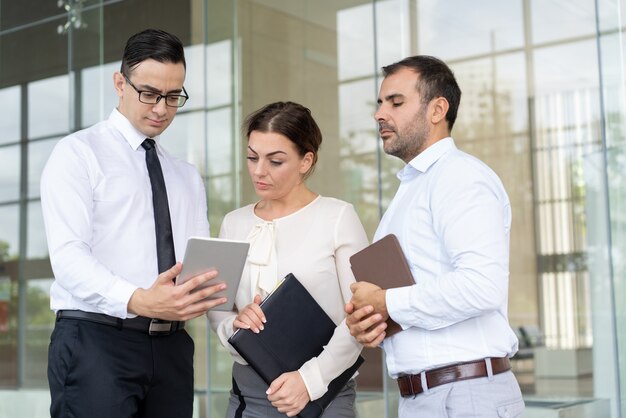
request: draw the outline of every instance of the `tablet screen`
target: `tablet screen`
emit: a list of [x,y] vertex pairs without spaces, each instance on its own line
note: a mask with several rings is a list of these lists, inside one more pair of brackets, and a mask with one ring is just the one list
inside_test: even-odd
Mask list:
[[210,238],[192,237],[188,239],[181,272],[176,281],[176,285],[180,285],[195,276],[216,268],[220,272],[216,278],[207,282],[206,286],[222,283],[227,283],[227,288],[223,291],[216,294],[210,298],[227,297],[227,302],[212,309],[215,310],[230,311],[234,308],[235,297],[245,264],[249,247],[249,242]]

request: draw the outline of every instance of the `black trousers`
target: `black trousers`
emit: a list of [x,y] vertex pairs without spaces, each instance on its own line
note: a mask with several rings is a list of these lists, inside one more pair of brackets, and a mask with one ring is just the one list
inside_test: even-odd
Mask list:
[[193,364],[194,342],[184,329],[166,336],[153,336],[133,330],[120,330],[114,327],[81,320],[61,319],[56,322],[50,341],[48,360],[48,378],[52,401],[50,410],[52,418],[88,417],[93,418],[191,418],[193,411]]

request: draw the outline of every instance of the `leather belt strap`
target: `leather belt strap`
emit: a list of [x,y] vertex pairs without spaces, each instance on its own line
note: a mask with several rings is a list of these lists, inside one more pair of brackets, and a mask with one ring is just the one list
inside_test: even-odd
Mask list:
[[123,319],[111,316],[105,314],[88,312],[77,310],[59,310],[56,315],[57,320],[64,319],[69,319],[82,320],[101,324],[115,327],[121,330],[126,329],[143,332],[152,336],[167,335],[183,329],[185,325],[185,321],[167,321],[137,316],[139,317]]
[[[427,386],[428,388],[432,388],[449,383],[488,376],[488,372],[486,362],[490,359],[483,359],[474,361],[454,364],[431,370],[424,372]],[[421,373],[414,375],[407,375],[399,377],[397,380],[401,396],[406,397],[414,396],[423,392]],[[492,375],[505,372],[511,369],[510,360],[506,357],[501,358],[491,358]]]

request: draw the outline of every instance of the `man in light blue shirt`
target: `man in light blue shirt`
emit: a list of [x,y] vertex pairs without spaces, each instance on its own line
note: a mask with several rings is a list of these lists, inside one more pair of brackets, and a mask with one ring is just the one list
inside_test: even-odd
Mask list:
[[[510,369],[509,358],[517,351],[518,341],[508,322],[509,239],[511,220],[510,202],[498,176],[481,161],[457,149],[450,135],[460,102],[461,92],[452,72],[442,61],[430,56],[414,56],[383,68],[385,78],[381,85],[376,116],[385,153],[401,158],[407,165],[398,174],[401,183],[375,234],[375,241],[390,233],[397,236],[409,263],[415,282],[414,286],[385,290],[365,281],[352,285],[353,297],[345,310],[350,314],[346,322],[355,338],[367,347],[384,347],[389,374],[397,379],[400,392],[399,416],[453,417],[520,417],[524,408],[520,387]],[[403,331],[386,338],[387,317],[399,324]]]

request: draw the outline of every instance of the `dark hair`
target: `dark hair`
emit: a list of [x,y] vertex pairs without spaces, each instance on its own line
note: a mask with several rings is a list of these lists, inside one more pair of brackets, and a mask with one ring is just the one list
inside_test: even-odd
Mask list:
[[456,119],[461,97],[461,91],[459,87],[452,71],[445,63],[436,57],[425,55],[419,55],[408,57],[398,62],[382,68],[385,77],[393,74],[403,68],[409,68],[416,72],[419,76],[416,88],[422,99],[423,103],[428,103],[433,99],[439,97],[443,97],[449,102],[449,108],[446,117],[449,130],[451,131]]
[[162,63],[166,62],[177,63],[183,63],[186,69],[186,64],[182,42],[174,35],[162,30],[154,29],[147,29],[130,37],[127,42],[125,47],[120,72],[128,77],[133,69],[142,62],[148,59],[152,59]]
[[318,157],[318,153],[322,140],[322,134],[309,109],[297,103],[291,102],[276,102],[264,106],[251,114],[247,117],[243,125],[245,133],[248,138],[253,131],[278,133],[286,137],[295,144],[299,154],[302,158],[307,152],[313,153],[313,162],[309,171],[305,174],[305,178],[311,175],[314,169]]

